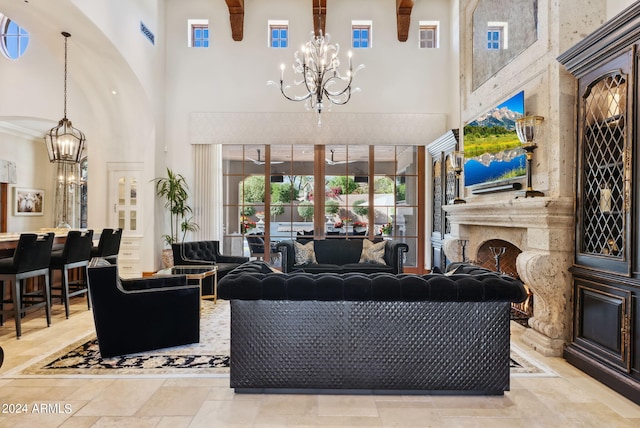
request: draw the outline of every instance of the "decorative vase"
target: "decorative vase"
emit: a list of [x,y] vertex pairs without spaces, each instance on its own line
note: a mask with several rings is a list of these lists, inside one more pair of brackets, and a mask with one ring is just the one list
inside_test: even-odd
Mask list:
[[162,260],[163,268],[167,268],[175,266],[174,265],[173,253],[172,249],[163,249],[162,252]]

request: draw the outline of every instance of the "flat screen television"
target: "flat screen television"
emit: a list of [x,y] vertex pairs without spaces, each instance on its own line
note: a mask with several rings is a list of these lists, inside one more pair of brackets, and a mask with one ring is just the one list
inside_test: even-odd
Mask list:
[[465,154],[464,173],[464,185],[470,187],[482,187],[526,176],[526,155],[516,134],[515,121],[524,115],[524,90],[484,113],[472,121],[467,123],[464,128],[464,150]]

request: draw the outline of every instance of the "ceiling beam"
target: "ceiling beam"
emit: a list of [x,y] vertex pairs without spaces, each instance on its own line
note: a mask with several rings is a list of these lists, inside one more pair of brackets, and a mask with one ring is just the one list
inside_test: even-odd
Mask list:
[[401,43],[407,41],[408,37],[409,30],[411,17],[412,8],[414,4],[414,0],[396,0],[397,29],[398,39]]
[[244,10],[244,0],[225,0],[229,10],[232,37],[234,41],[243,41],[243,32]]
[[325,30],[326,24],[326,0],[312,0],[313,8],[313,12],[314,34],[318,36],[321,30],[322,34],[326,34]]

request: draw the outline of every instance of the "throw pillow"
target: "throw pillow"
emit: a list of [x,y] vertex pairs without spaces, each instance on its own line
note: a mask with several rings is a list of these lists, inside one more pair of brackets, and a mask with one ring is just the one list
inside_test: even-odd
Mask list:
[[359,263],[368,263],[386,264],[384,257],[386,241],[375,243],[367,239],[363,239],[363,244],[362,251]]
[[295,265],[300,265],[312,263],[317,263],[314,250],[314,243],[315,242],[311,241],[303,245],[297,242],[294,242],[295,252]]

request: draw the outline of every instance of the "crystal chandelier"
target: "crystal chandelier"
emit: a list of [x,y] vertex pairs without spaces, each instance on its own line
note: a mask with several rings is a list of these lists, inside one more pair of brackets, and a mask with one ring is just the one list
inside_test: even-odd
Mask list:
[[[305,91],[300,95],[290,94],[291,86],[284,84],[284,75],[285,65],[281,64],[280,90],[285,98],[292,101],[305,101],[306,109],[318,111],[318,125],[321,125],[321,114],[325,107],[325,98],[328,102],[326,106],[327,111],[331,104],[344,105],[350,100],[351,94],[361,89],[351,87],[353,78],[356,72],[365,66],[361,64],[353,71],[351,60],[351,52],[348,53],[349,66],[345,76],[340,73],[339,44],[330,44],[330,34],[323,35],[321,30],[318,35],[311,31],[311,39],[302,48],[302,52],[295,51],[293,69],[295,74],[301,75],[299,80],[294,80],[294,86],[303,86]],[[275,81],[269,81],[268,84],[276,85]]]
[[51,162],[68,162],[79,163],[81,158],[86,139],[83,132],[73,127],[71,121],[67,119],[67,43],[68,39],[71,35],[67,32],[61,32],[65,39],[64,52],[64,117],[59,122],[57,126],[48,131],[45,137],[45,143],[47,147],[49,158]]

